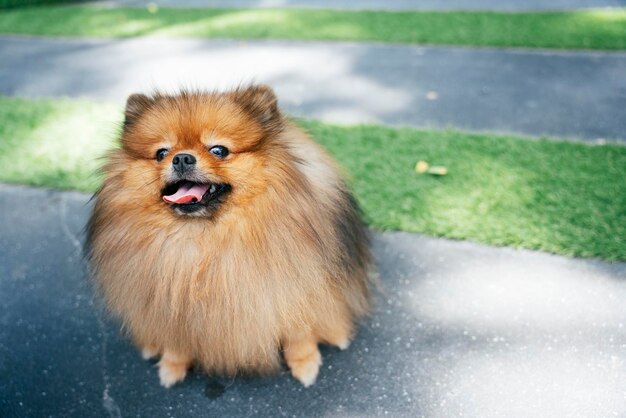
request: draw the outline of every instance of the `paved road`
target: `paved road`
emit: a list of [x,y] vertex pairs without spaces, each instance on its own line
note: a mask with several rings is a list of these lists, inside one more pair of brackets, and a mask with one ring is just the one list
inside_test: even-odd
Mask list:
[[546,10],[566,10],[586,8],[621,7],[626,7],[626,0],[475,0],[332,0],[178,0],[110,0],[99,3],[117,6],[125,6],[142,7],[152,3],[165,7],[217,7],[240,8],[308,8],[331,9],[360,10],[482,10],[507,11]]
[[83,40],[0,37],[0,93],[30,97],[47,96],[82,96],[123,102],[127,95],[138,90],[149,91],[156,87],[174,89],[182,85],[210,88],[225,88],[250,80],[266,82],[276,87],[282,106],[292,114],[339,122],[371,122],[422,127],[457,127],[461,129],[584,138],[590,140],[601,138],[626,140],[626,53],[561,52],[433,47],[369,44],[266,41],[244,42],[217,40],[139,38],[126,40]]
[[[325,362],[317,385],[305,390],[284,372],[272,378],[211,379],[197,371],[183,384],[168,391],[158,386],[156,368],[143,361],[120,334],[117,324],[103,316],[93,299],[80,257],[81,232],[89,210],[88,195],[15,186],[0,185],[0,377],[0,417],[191,416],[192,412],[208,416],[363,416],[450,417],[454,416],[515,417],[626,416],[626,265],[572,259],[539,253],[422,237],[403,233],[374,234],[374,248],[383,285],[374,314],[366,321],[349,351],[323,350]],[[225,386],[224,394],[210,399],[203,394],[208,383]]]

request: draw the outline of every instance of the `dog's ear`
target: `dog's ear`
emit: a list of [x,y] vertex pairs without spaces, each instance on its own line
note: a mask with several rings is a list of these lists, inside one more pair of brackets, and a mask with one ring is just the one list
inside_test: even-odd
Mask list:
[[129,96],[127,100],[124,114],[125,116],[124,123],[124,127],[126,128],[133,124],[154,102],[155,100],[143,94],[136,93]]
[[260,84],[236,89],[232,94],[234,101],[241,105],[246,111],[266,128],[278,127],[282,122],[282,118],[279,110],[276,96],[272,88],[266,85]]

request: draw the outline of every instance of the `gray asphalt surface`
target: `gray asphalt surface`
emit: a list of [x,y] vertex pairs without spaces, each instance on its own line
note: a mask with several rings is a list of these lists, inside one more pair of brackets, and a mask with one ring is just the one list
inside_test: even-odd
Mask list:
[[[347,352],[324,348],[324,367],[316,385],[304,390],[286,371],[274,377],[225,379],[194,372],[185,383],[170,390],[160,388],[154,364],[143,361],[120,332],[117,323],[104,315],[93,299],[89,280],[85,277],[81,255],[82,229],[89,210],[88,195],[0,184],[0,375],[11,378],[0,379],[0,415],[5,417],[54,416],[205,416],[366,416],[597,417],[626,415],[626,265],[571,259],[545,254],[428,238],[402,233],[374,234],[374,248],[383,289],[377,298],[377,307]],[[214,396],[207,397],[204,390],[210,385]]]
[[[602,417],[626,415],[626,264],[579,260],[533,252],[442,240],[401,233],[374,233],[374,248],[383,289],[377,298],[377,307],[347,352],[324,348],[324,366],[316,385],[305,390],[285,371],[271,378],[235,378],[209,377],[196,371],[181,385],[168,390],[160,388],[154,363],[144,362],[122,335],[116,322],[106,317],[93,299],[89,279],[85,276],[81,255],[82,229],[89,212],[88,195],[0,184],[0,377],[0,417],[94,417],[239,416],[430,417]],[[206,385],[211,385],[212,397],[205,396]]]
[[433,47],[369,44],[266,41],[214,41],[190,39],[71,40],[0,36],[0,93],[27,97],[54,96],[84,97],[114,100],[122,104],[129,93],[160,88],[171,90],[182,85],[205,88],[226,88],[252,80],[268,83],[275,87],[282,106],[291,114],[342,123],[368,122],[438,128],[451,126],[467,130],[488,131],[580,138],[592,141],[602,139],[626,141],[626,53],[564,52]]
[[331,0],[175,0],[110,0],[96,3],[117,6],[124,6],[143,7],[151,3],[166,7],[217,7],[240,8],[302,8],[325,9],[362,10],[391,10],[395,11],[406,10],[481,10],[508,11],[547,10],[566,10],[588,8],[621,7],[626,6],[626,0],[474,0]]

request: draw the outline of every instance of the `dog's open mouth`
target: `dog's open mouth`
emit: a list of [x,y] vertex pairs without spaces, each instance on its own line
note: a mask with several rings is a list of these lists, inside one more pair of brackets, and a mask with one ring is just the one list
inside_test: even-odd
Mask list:
[[211,203],[218,200],[219,197],[230,189],[229,185],[217,183],[197,183],[186,180],[182,180],[166,186],[162,193],[162,199],[167,203],[171,204],[182,211],[188,213],[193,212],[207,206]]

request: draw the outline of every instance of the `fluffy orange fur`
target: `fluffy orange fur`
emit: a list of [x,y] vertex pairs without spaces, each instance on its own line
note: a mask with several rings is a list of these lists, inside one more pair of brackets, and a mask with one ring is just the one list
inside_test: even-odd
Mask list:
[[[368,274],[370,259],[367,236],[354,200],[333,161],[301,129],[288,122],[279,111],[273,90],[265,86],[253,86],[224,93],[183,92],[177,95],[133,95],[128,99],[120,148],[111,152],[104,170],[105,180],[96,200],[89,226],[89,259],[96,282],[111,311],[119,317],[146,358],[161,354],[159,375],[165,387],[184,379],[187,368],[195,361],[210,373],[233,375],[240,372],[267,373],[279,368],[281,350],[294,376],[307,386],[315,381],[321,360],[317,345],[320,341],[346,348],[358,318],[366,313],[370,304]],[[212,203],[209,209],[184,214],[162,200],[164,188],[172,175],[172,157],[183,152],[196,156],[196,173],[209,183],[229,184],[230,190]],[[225,146],[230,152],[226,158],[218,158],[207,150],[216,145]],[[168,149],[167,156],[160,161],[154,157],[159,149]]]

